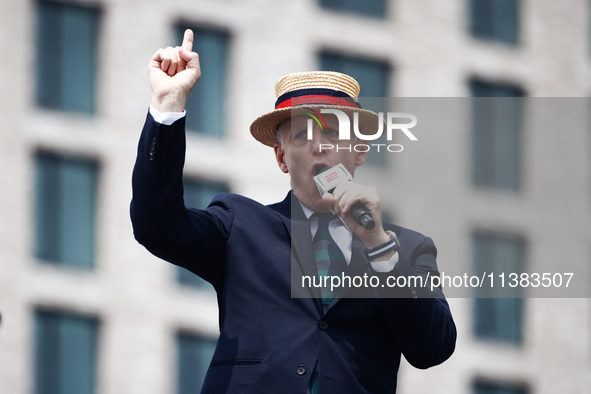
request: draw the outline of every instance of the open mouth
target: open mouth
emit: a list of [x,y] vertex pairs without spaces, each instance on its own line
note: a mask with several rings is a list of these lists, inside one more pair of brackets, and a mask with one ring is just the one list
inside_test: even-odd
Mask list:
[[316,164],[318,165],[314,165],[313,170],[314,175],[316,176],[323,172],[324,172],[330,169],[326,164]]

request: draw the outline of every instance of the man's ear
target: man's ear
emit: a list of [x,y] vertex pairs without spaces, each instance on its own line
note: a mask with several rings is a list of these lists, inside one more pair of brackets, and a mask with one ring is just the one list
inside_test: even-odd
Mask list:
[[287,173],[289,172],[287,164],[285,160],[286,156],[285,152],[283,148],[279,143],[275,143],[274,148],[274,150],[277,162],[279,167],[282,172]]
[[356,166],[361,166],[366,160],[368,156],[368,151],[364,151],[366,152],[356,152],[355,162]]

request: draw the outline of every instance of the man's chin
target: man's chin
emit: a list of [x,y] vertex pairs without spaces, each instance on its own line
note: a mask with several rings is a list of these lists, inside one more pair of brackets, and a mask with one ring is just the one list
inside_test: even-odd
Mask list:
[[330,211],[328,207],[324,204],[321,198],[319,199],[314,201],[309,204],[310,205],[304,204],[307,206],[315,212],[325,213]]

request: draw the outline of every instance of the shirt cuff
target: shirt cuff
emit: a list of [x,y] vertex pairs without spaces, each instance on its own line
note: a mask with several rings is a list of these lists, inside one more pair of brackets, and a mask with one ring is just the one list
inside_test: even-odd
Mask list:
[[183,112],[165,112],[161,113],[151,106],[149,108],[149,112],[156,122],[164,125],[169,126],[178,120],[186,116],[186,110],[183,110]]
[[386,273],[392,271],[395,267],[398,261],[398,256],[399,254],[397,250],[392,257],[388,260],[382,261],[370,261],[371,266],[373,271],[380,273]]

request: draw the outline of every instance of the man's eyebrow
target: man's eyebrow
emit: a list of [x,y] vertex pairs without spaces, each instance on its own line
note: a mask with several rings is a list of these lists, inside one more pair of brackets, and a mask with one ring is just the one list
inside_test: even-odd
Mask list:
[[292,123],[292,127],[290,129],[291,132],[298,131],[303,131],[307,130],[307,125],[293,125]]

